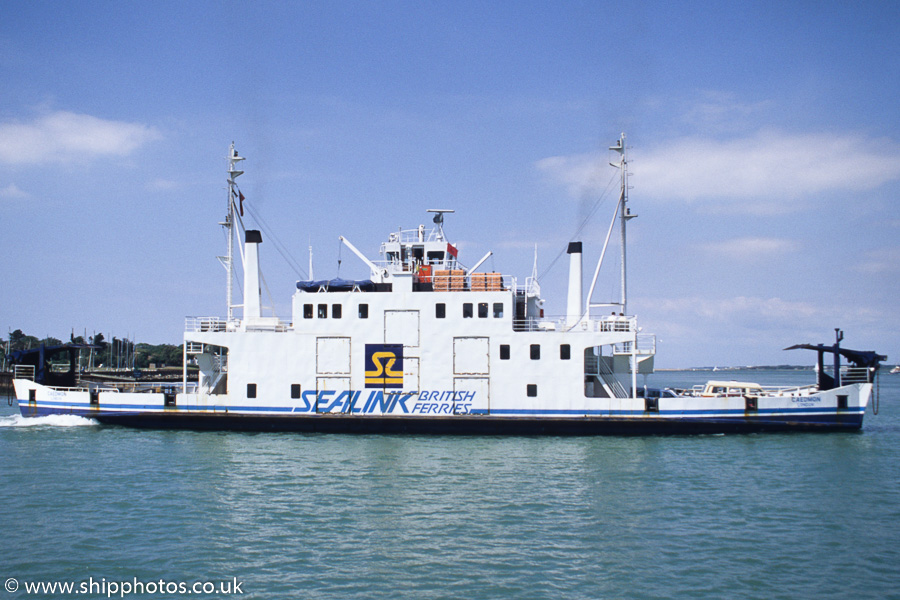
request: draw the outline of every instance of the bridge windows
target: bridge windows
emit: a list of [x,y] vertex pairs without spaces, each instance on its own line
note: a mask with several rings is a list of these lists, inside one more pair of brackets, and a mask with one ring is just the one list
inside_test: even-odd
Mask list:
[[[318,304],[316,308],[316,317],[322,319],[328,318],[328,304]],[[314,304],[303,304],[303,319],[312,319],[314,314]],[[332,304],[332,318],[337,319],[342,319],[342,304]],[[362,305],[360,305],[360,318],[365,318],[362,314]]]

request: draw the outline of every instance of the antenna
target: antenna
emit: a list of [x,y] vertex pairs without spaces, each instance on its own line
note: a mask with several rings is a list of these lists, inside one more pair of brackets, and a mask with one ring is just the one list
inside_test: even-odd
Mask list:
[[228,161],[228,174],[227,209],[225,221],[220,224],[226,229],[227,241],[227,255],[222,262],[227,272],[226,296],[227,312],[227,318],[230,322],[233,317],[233,306],[234,252],[234,223],[235,219],[234,210],[235,187],[236,187],[235,179],[245,172],[235,166],[245,158],[239,156],[232,141],[229,152]]
[[427,212],[432,213],[436,213],[432,221],[438,226],[438,234],[439,240],[444,240],[443,228],[444,218],[444,213],[453,213],[456,211],[452,209],[427,209]]
[[311,281],[315,279],[313,272],[313,248],[311,242],[311,235],[309,241],[309,269],[308,274]]
[[621,222],[621,312],[626,313],[627,293],[626,246],[626,225],[627,221],[638,216],[631,213],[627,206],[627,197],[628,185],[627,181],[628,171],[628,165],[625,141],[626,137],[624,131],[614,145],[609,147],[610,151],[618,152],[620,158],[619,162],[609,162],[610,166],[619,168],[621,179],[621,188],[618,208]]

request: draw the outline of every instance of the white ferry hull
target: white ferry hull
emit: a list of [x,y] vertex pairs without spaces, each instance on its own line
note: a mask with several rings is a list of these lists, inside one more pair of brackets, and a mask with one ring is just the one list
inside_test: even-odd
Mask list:
[[[244,406],[221,404],[200,405],[196,394],[177,394],[171,406],[172,396],[154,392],[142,393],[101,392],[92,399],[89,391],[59,391],[25,380],[16,380],[20,412],[27,417],[60,414],[73,414],[94,419],[104,424],[149,428],[211,430],[468,435],[628,435],[741,433],[775,431],[850,431],[860,429],[872,389],[872,384],[854,384],[808,396],[760,397],[755,410],[747,410],[745,398],[702,398],[688,397],[660,398],[652,413],[643,399],[615,399],[615,403],[626,407],[613,409],[610,401],[591,410],[501,410],[485,414],[362,414],[349,405],[354,394],[348,394],[347,411],[320,413],[298,406]],[[838,408],[839,396],[844,397],[847,408]]]

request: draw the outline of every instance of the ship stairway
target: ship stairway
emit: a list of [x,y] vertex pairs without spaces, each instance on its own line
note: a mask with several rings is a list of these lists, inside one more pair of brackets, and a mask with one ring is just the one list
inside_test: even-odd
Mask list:
[[610,397],[623,398],[628,398],[629,394],[619,380],[615,376],[610,367],[608,361],[601,356],[597,359],[598,373],[604,385],[610,393]]
[[227,377],[227,359],[224,355],[204,353],[198,356],[198,363],[200,368],[201,378],[206,392],[211,394],[220,393],[220,388],[224,389],[224,383]]
[[610,397],[625,398],[630,397],[621,383],[615,376],[610,366],[613,357],[598,356],[588,352],[585,357],[585,376],[596,379],[596,383],[602,386],[602,393],[595,389],[593,393],[587,392],[590,397]]

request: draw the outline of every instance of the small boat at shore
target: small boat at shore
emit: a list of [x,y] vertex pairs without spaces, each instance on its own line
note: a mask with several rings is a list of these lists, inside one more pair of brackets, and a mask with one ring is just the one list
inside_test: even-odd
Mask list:
[[[641,332],[635,317],[628,315],[625,288],[625,226],[634,216],[627,206],[627,165],[624,135],[610,149],[619,155],[621,194],[587,295],[583,294],[582,241],[568,243],[569,275],[566,309],[555,316],[547,316],[537,276],[522,278],[478,270],[491,253],[469,266],[443,230],[448,209],[432,209],[434,227],[393,231],[381,245],[379,260],[372,260],[342,236],[339,240],[370,269],[366,280],[304,280],[293,289],[291,320],[262,315],[259,262],[261,231],[243,228],[241,203],[245,200],[236,183],[241,158],[232,146],[228,155],[226,234],[226,316],[187,318],[184,335],[184,368],[181,382],[149,385],[80,381],[76,373],[55,374],[44,351],[13,355],[15,396],[22,416],[76,414],[110,424],[157,428],[368,433],[618,435],[860,429],[883,355],[840,348],[841,334],[834,345],[798,345],[818,352],[818,380],[809,386],[780,388],[730,381],[711,381],[697,390],[649,390],[637,380],[653,372],[656,338]],[[618,219],[622,238],[622,294],[620,302],[594,305],[591,299],[609,239]],[[239,305],[233,300],[236,236],[243,265],[243,299]],[[188,381],[188,362],[199,366],[197,382]],[[834,355],[832,375],[825,373],[824,354]],[[74,369],[73,349],[54,349],[67,354]]]

